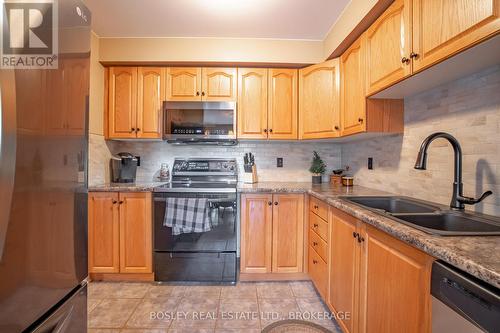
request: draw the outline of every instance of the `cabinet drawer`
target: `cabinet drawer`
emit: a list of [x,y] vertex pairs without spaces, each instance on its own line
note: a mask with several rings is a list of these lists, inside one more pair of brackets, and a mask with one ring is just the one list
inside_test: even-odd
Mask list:
[[309,222],[310,228],[316,232],[323,240],[328,241],[328,223],[313,213],[310,213]]
[[309,231],[309,244],[312,248],[316,249],[315,250],[326,263],[327,260],[327,255],[328,247],[327,242],[326,242],[317,234],[311,228]]
[[328,277],[327,267],[326,263],[316,252],[311,245],[309,248],[309,261],[308,259],[309,267],[309,273],[312,280],[317,289],[322,297],[326,297]]
[[327,222],[328,218],[328,205],[325,203],[311,196],[310,197],[310,202],[309,207],[310,205],[310,211],[313,212]]

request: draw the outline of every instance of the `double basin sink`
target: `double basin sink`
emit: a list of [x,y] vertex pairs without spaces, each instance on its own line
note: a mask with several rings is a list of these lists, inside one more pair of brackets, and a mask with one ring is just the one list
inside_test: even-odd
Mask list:
[[362,207],[381,214],[401,223],[415,228],[431,234],[446,236],[477,236],[500,235],[500,219],[480,214],[470,213],[466,213],[461,211],[443,210],[437,205],[435,205],[410,198],[397,196],[346,196],[341,198]]

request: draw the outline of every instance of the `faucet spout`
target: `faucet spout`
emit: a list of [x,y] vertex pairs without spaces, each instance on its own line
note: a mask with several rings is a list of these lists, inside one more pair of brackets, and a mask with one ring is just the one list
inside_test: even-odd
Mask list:
[[435,139],[442,138],[446,139],[452,146],[454,151],[454,173],[453,192],[450,207],[453,209],[463,210],[465,208],[465,204],[475,204],[481,201],[492,193],[489,191],[484,194],[478,199],[464,197],[463,193],[462,172],[462,149],[457,139],[448,133],[442,132],[437,132],[428,136],[422,143],[419,150],[414,168],[420,170],[426,170],[427,164],[427,151],[429,146]]

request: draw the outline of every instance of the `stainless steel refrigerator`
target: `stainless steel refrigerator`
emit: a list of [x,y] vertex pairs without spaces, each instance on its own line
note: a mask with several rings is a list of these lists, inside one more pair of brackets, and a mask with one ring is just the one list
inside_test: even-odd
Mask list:
[[88,106],[90,63],[90,14],[83,4],[75,0],[58,0],[58,7],[58,60],[58,69],[1,69],[0,150],[0,332],[87,332],[87,291],[86,287],[87,267],[87,182]]

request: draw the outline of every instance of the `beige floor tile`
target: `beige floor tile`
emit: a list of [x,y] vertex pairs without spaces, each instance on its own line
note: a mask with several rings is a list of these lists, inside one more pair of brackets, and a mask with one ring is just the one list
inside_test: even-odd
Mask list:
[[121,287],[120,283],[112,282],[92,282],[88,284],[88,298],[91,299],[106,299],[110,298],[112,294],[114,294],[117,290],[121,288]]
[[270,298],[268,299],[259,299],[259,307],[261,314],[261,327],[263,328],[273,322],[281,320],[289,319],[291,315],[293,316],[300,312],[296,301],[294,298],[286,298],[278,299]]
[[260,324],[259,309],[257,299],[221,299],[218,318],[216,324],[216,328],[239,328],[243,329],[254,328],[260,328]]
[[195,285],[185,286],[185,291],[184,296],[187,297],[220,297],[221,290],[221,286],[215,286]]
[[258,298],[290,298],[294,296],[291,289],[289,283],[285,282],[267,282],[263,283],[256,283]]
[[319,297],[312,283],[313,282],[305,281],[297,281],[293,282],[290,282],[289,284],[295,297],[299,297],[301,298],[303,297],[308,298]]
[[140,300],[136,299],[105,299],[100,302],[88,316],[88,328],[122,328],[136,307]]
[[216,333],[261,333],[261,330],[259,329],[217,329],[216,327],[215,332]]
[[105,299],[118,298],[122,299],[125,298],[143,298],[151,286],[149,283],[123,282],[92,282],[89,286],[89,298]]
[[214,331],[213,329],[197,328],[179,328],[175,329],[172,329],[168,330],[168,333],[213,333]]
[[[171,285],[155,284],[153,286],[152,284],[145,296],[145,298],[154,298],[171,296],[172,292],[175,288],[179,288],[179,287]],[[183,296],[183,293],[179,295],[175,295],[177,296]],[[185,287],[181,287],[182,289]]]
[[257,298],[257,289],[255,283],[239,283],[234,286],[226,286],[222,287],[221,292],[221,299],[240,299]]
[[87,312],[90,313],[101,301],[101,299],[94,299],[88,298],[87,301]]
[[126,328],[128,329],[123,329],[119,332],[122,333],[167,333],[167,330],[165,329],[150,329],[144,328],[134,329]]
[[118,329],[89,329],[88,328],[87,333],[120,333],[120,330]]
[[302,315],[301,319],[315,323],[334,331],[337,329],[336,324],[330,319],[333,315],[319,298],[297,298],[296,300]]
[[179,305],[181,299],[177,297],[168,297],[164,298],[156,298],[152,299],[146,298],[142,300],[128,320],[126,324],[126,328],[168,328],[173,320],[177,306]]
[[180,303],[176,311],[177,315],[178,315],[172,323],[171,328],[188,328],[192,327],[197,328],[214,328],[216,320],[219,303],[219,298],[206,298],[202,297],[200,298],[192,297],[190,298],[183,298]]

